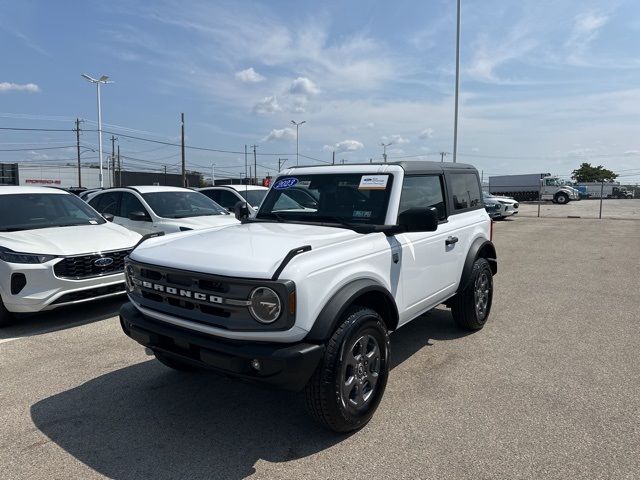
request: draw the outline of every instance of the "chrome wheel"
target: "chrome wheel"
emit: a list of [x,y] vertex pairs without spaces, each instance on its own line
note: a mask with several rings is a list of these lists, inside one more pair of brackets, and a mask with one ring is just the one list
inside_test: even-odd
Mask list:
[[381,359],[380,345],[375,337],[369,334],[364,334],[359,337],[346,348],[344,354],[341,381],[341,397],[343,405],[358,410],[366,408],[374,396],[380,373]]
[[485,270],[475,279],[474,290],[474,300],[476,313],[478,320],[483,320],[487,314],[487,308],[489,304],[490,286],[490,281],[489,276]]

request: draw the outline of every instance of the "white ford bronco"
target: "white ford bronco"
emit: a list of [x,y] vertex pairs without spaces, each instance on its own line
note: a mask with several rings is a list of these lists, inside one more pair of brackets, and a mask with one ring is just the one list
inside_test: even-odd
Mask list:
[[389,333],[443,303],[451,308],[453,318],[464,330],[482,329],[490,313],[493,291],[492,277],[497,271],[496,252],[491,240],[491,222],[484,208],[477,169],[468,164],[411,162],[290,168],[279,175],[253,218],[247,218],[247,209],[236,204],[236,213],[242,223],[146,240],[131,253],[124,268],[130,302],[122,307],[120,315],[123,332],[152,351],[160,362],[179,371],[206,367],[236,377],[304,391],[308,412],[321,424],[340,433],[357,429],[368,423],[383,396],[390,367]]

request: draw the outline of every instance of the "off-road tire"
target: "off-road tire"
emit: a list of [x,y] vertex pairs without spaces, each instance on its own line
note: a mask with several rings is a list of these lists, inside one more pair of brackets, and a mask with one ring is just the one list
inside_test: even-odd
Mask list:
[[562,193],[560,193],[555,196],[555,202],[562,205],[566,204],[569,202],[569,198],[566,194]]
[[[322,426],[336,432],[347,432],[360,429],[367,424],[375,412],[383,396],[388,377],[390,354],[388,331],[382,318],[377,312],[369,308],[356,306],[347,310],[343,317],[342,321],[326,344],[325,352],[317,369],[306,386],[304,392],[306,407],[311,417]],[[366,392],[367,386],[375,378],[375,383],[368,398],[359,407],[354,404],[361,399],[356,393],[353,401],[350,396],[345,399],[345,389],[354,392]],[[363,338],[368,343],[359,362],[353,352],[362,351],[358,346]],[[377,361],[370,360],[374,357],[368,355],[368,348],[375,344],[379,348]],[[353,378],[352,388],[345,377]],[[369,363],[363,367],[365,357],[369,358]]]
[[[490,312],[493,294],[493,289],[492,272],[488,261],[484,258],[479,258],[474,261],[471,273],[466,286],[462,291],[458,292],[452,300],[451,305],[452,316],[459,327],[463,329],[472,331],[479,330],[484,326],[489,316]],[[486,288],[482,287],[486,284]]]
[[13,323],[14,318],[12,314],[5,307],[1,299],[0,300],[0,328],[8,326]]
[[190,372],[198,370],[198,368],[190,363],[184,362],[179,359],[163,354],[162,352],[154,351],[155,358],[164,365],[172,369],[179,371],[186,372]]

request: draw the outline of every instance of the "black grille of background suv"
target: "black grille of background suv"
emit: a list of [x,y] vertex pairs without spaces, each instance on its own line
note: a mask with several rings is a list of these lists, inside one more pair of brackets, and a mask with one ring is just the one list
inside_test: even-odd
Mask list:
[[[54,266],[55,275],[61,278],[79,279],[119,273],[124,272],[124,258],[131,253],[131,249],[84,255],[68,257],[64,258]],[[101,258],[113,258],[113,263],[107,266],[99,266],[95,264],[95,261]]]

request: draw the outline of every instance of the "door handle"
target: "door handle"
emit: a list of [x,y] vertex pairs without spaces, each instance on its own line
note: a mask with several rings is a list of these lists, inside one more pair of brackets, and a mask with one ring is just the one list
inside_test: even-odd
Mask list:
[[448,246],[452,245],[458,242],[459,241],[458,237],[450,236],[445,240],[445,244]]

